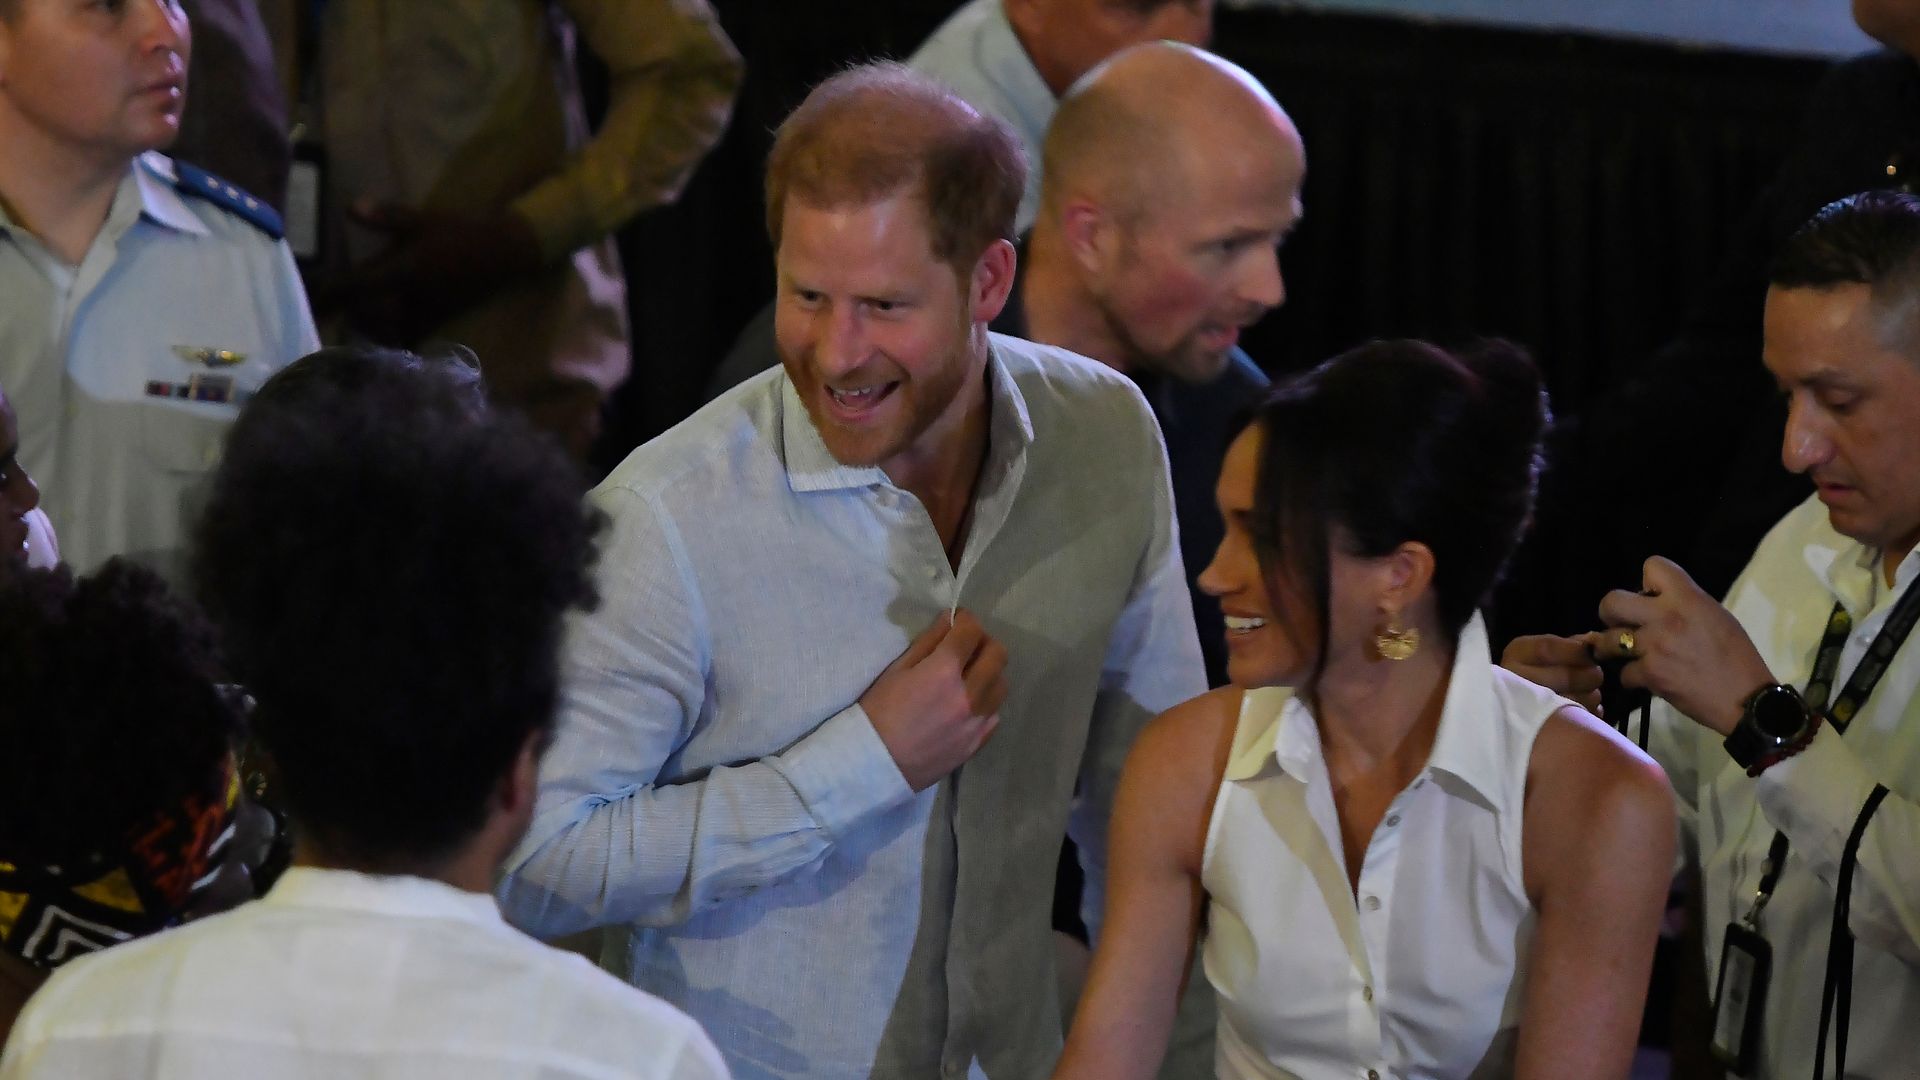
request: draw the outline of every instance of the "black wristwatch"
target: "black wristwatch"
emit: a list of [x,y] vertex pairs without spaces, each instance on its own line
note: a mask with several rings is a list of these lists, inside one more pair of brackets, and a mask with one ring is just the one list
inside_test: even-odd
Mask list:
[[1772,762],[1796,752],[1808,742],[1817,727],[1819,718],[1794,688],[1784,684],[1770,684],[1762,687],[1746,700],[1740,720],[1722,743],[1730,756],[1740,765],[1752,773]]

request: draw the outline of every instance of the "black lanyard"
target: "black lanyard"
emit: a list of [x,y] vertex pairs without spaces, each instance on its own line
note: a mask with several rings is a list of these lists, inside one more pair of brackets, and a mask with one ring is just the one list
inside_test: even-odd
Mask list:
[[[1834,604],[1803,697],[1810,710],[1825,713],[1826,720],[1842,735],[1886,672],[1892,660],[1920,618],[1920,579],[1916,579],[1902,594],[1882,628],[1867,649],[1830,709],[1826,707],[1842,652],[1853,622],[1842,604]],[[1756,912],[1769,898],[1785,860],[1789,845],[1786,835],[1778,831],[1770,847],[1756,899]]]
[[[1811,711],[1825,713],[1826,720],[1842,735],[1883,676],[1920,617],[1920,579],[1916,579],[1903,593],[1829,710],[1826,705],[1853,620],[1841,603],[1834,604],[1803,697]],[[1850,1017],[1852,937],[1848,929],[1850,887],[1855,857],[1868,822],[1887,791],[1880,785],[1863,806],[1848,842],[1836,887],[1836,908],[1831,935],[1815,1069],[1816,1080],[1823,1076],[1827,1029],[1836,1000],[1839,1008],[1838,1067],[1844,1069],[1846,1031]],[[1766,906],[1784,868],[1790,845],[1785,833],[1777,830],[1768,852],[1752,909],[1745,922],[1757,932],[1759,915]]]

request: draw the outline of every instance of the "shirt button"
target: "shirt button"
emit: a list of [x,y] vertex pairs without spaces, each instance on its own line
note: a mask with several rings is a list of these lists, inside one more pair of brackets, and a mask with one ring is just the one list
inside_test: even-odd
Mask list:
[[1364,905],[1367,911],[1379,911],[1381,904],[1379,898],[1373,895],[1370,895],[1364,898]]
[[1386,818],[1385,824],[1390,828],[1395,827],[1400,823],[1401,819],[1400,815],[1396,814],[1392,814]]
[[1417,790],[1424,787],[1427,782],[1427,778],[1423,777],[1418,779],[1413,786],[1415,790]]
[[1363,1001],[1370,1003],[1374,1000],[1374,991],[1371,985],[1365,985],[1362,990]]
[[1368,1069],[1366,1075],[1367,1080],[1380,1080],[1380,1075],[1376,1069]]

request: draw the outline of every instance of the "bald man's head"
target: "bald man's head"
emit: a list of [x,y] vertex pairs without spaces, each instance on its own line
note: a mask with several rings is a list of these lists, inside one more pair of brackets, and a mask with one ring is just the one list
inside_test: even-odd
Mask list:
[[1254,165],[1256,159],[1280,159],[1303,170],[1304,153],[1293,123],[1269,92],[1245,70],[1205,50],[1163,41],[1128,49],[1091,71],[1063,97],[1043,143],[1043,212],[1057,212],[1061,203],[1075,194],[1104,199],[1115,212],[1133,215],[1151,211],[1191,183],[1193,175],[1226,154]]
[[1036,248],[1061,249],[1126,355],[1101,358],[1124,367],[1144,367],[1196,381],[1218,374],[1242,329],[1285,298],[1275,250],[1299,217],[1306,156],[1298,134],[1284,110],[1247,71],[1203,50],[1169,42],[1129,48],[1092,71],[1063,98],[1044,143],[1044,170]]

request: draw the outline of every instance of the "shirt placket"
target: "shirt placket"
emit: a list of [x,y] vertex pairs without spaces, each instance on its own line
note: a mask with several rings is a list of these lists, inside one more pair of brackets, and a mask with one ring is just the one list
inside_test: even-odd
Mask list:
[[887,522],[889,534],[904,539],[906,546],[907,574],[921,582],[927,596],[941,606],[951,610],[957,605],[959,580],[950,564],[929,516],[917,498],[902,489],[890,486],[880,486],[874,495]]
[[1348,1010],[1350,1041],[1358,1080],[1381,1080],[1392,1075],[1387,1059],[1382,1000],[1390,973],[1389,932],[1393,907],[1393,888],[1401,845],[1402,823],[1408,801],[1429,782],[1424,775],[1394,799],[1369,839],[1357,883],[1356,902],[1360,939],[1366,954],[1366,970],[1357,971]]

